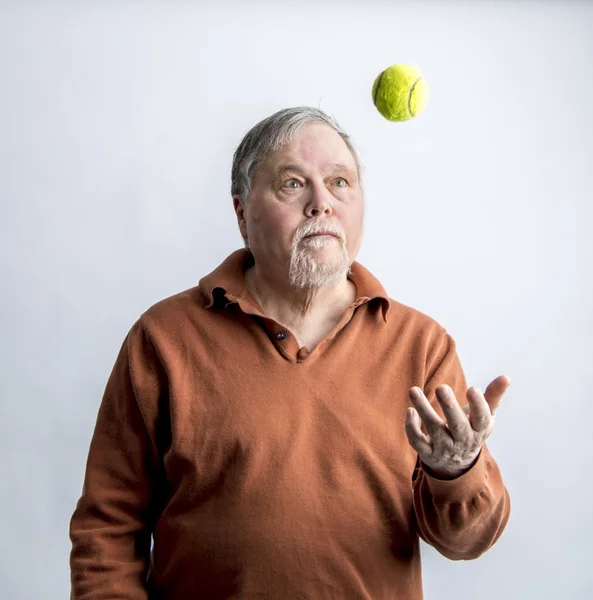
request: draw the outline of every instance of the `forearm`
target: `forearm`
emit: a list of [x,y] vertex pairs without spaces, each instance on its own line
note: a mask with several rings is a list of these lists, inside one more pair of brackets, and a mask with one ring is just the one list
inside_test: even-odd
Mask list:
[[98,504],[92,494],[86,493],[80,498],[70,524],[70,537],[72,544],[70,559],[71,581],[71,600],[147,600],[145,584],[149,562],[150,544],[150,533],[140,521],[113,505]]
[[510,515],[510,497],[503,483],[499,468],[484,446],[475,464],[464,473],[453,479],[440,480],[428,474],[425,468],[416,469],[413,487],[413,498],[419,533],[421,538],[451,560],[470,560],[478,557],[489,549],[497,540],[506,526]]

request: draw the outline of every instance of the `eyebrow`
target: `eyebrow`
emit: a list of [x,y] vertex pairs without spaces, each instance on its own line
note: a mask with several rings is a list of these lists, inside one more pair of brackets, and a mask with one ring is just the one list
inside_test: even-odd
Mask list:
[[[280,176],[284,173],[290,171],[299,173],[304,176],[305,174],[304,170],[299,165],[293,164],[281,164],[275,169],[274,174],[274,178],[278,178]],[[351,169],[340,163],[331,163],[329,170],[330,172],[345,171],[349,173],[354,173]]]
[[330,171],[334,172],[337,171],[341,171],[352,172],[350,168],[349,168],[343,164],[337,163],[333,163],[331,166]]
[[290,171],[297,172],[304,175],[304,170],[298,165],[292,164],[288,164],[282,165],[281,163],[274,171],[274,177],[277,178],[285,172]]

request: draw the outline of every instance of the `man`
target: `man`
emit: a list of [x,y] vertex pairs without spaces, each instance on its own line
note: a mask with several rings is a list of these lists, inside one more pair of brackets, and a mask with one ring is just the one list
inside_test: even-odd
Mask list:
[[304,107],[280,111],[258,124],[245,136],[234,156],[231,193],[245,249],[237,250],[194,288],[157,303],[141,316],[128,333],[107,384],[90,447],[83,490],[70,524],[72,596],[75,600],[304,599],[422,599],[419,536],[451,560],[474,559],[486,551],[498,540],[510,516],[510,500],[497,466],[484,443],[492,429],[495,411],[511,380],[499,376],[484,391],[468,389],[452,337],[433,319],[388,297],[379,280],[354,260],[361,245],[364,209],[360,159],[348,136],[322,111]]

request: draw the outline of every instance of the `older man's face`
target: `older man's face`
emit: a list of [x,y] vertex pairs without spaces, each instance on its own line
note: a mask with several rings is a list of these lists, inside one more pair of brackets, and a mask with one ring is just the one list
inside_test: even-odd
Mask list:
[[[338,133],[323,123],[314,123],[303,128],[293,141],[267,158],[260,166],[254,178],[251,195],[240,228],[243,236],[247,235],[250,248],[259,266],[279,274],[287,269],[290,282],[300,288],[337,284],[344,279],[361,246],[364,212],[363,197],[353,156]],[[335,235],[309,236],[320,231],[328,231]]]

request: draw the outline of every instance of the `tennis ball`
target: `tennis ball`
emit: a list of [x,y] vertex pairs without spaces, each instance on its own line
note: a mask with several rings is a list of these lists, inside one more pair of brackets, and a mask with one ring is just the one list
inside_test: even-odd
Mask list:
[[409,120],[421,113],[426,105],[429,94],[427,84],[420,71],[415,65],[403,64],[390,66],[379,74],[375,80],[372,89],[372,98],[377,110],[388,120],[398,122]]

